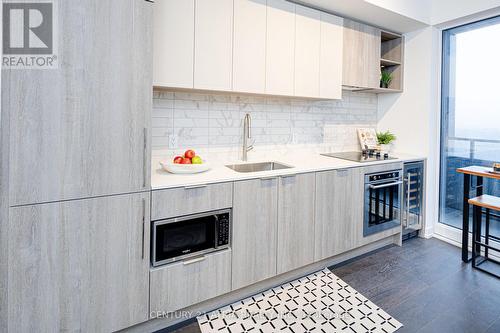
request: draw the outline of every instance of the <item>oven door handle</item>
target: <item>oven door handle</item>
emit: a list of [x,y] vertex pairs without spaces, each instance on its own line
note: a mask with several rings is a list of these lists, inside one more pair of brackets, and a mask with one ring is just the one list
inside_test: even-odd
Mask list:
[[369,187],[369,188],[374,189],[378,189],[385,188],[398,185],[403,184],[403,181],[395,181],[397,182],[393,182],[379,185],[374,185],[370,184]]

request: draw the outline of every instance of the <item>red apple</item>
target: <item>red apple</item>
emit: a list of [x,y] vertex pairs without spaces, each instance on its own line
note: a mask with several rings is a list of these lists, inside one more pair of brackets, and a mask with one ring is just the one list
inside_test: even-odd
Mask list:
[[191,159],[196,155],[194,150],[187,150],[184,155],[185,158],[187,158]]
[[178,164],[180,164],[184,158],[181,156],[177,156],[173,159],[173,163]]
[[192,164],[192,162],[190,158],[183,158],[181,162],[179,163],[182,164]]

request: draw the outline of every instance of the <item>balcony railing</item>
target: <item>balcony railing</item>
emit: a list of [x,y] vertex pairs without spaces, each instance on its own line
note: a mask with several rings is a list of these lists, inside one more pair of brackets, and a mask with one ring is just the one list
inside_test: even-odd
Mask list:
[[[488,165],[486,163],[492,164],[490,163],[500,159],[500,140],[486,139],[473,138],[457,137],[448,137],[448,141],[457,141],[468,142],[468,151],[469,159],[476,162],[480,161],[485,162],[480,164]],[[483,157],[477,157],[477,152],[478,154],[477,147],[478,143],[481,144],[494,144],[493,150],[491,158],[486,159]],[[451,154],[448,148],[448,156],[455,156]],[[486,153],[488,152],[482,152],[482,155]],[[458,156],[461,157],[466,157],[464,156]],[[499,133],[500,136],[500,130]]]

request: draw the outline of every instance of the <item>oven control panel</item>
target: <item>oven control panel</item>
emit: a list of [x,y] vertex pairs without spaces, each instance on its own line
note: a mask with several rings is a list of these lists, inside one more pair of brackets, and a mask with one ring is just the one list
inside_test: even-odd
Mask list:
[[385,173],[373,175],[372,174],[369,178],[369,182],[376,182],[391,179],[397,179],[400,177],[400,173],[399,171],[396,171],[392,172]]

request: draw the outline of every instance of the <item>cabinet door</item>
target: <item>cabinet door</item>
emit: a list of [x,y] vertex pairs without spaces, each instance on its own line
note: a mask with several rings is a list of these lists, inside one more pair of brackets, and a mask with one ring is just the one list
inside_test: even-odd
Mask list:
[[302,97],[319,97],[320,56],[321,16],[319,11],[309,8],[297,5],[296,8],[295,47],[294,84],[294,95]]
[[293,96],[294,90],[294,63],[295,41],[295,5],[285,0],[268,0],[267,17],[266,60],[266,94]]
[[233,90],[239,92],[258,93],[265,94],[266,48],[266,12],[267,14],[266,0],[234,0],[234,38],[233,61]]
[[233,252],[232,267],[232,288],[237,289],[276,275],[276,256],[277,222],[278,178],[234,182],[233,212],[233,235],[232,248]]
[[152,191],[152,220],[156,220],[200,213],[232,207],[233,185],[232,181],[227,183],[222,183],[189,187],[176,188]]
[[316,193],[315,216],[315,260],[320,260],[345,252],[354,248],[358,245],[359,239],[363,234],[359,235],[359,227],[363,222],[363,177],[362,168],[347,169],[321,172],[316,174]]
[[344,22],[344,41],[343,64],[343,85],[354,87],[379,88],[380,76],[381,37],[381,33],[380,29],[364,24],[345,19]]
[[314,262],[314,219],[315,175],[314,173],[282,177],[279,179],[278,224],[277,274],[280,274],[306,265]]
[[228,91],[232,90],[232,57],[233,47],[232,43],[233,37],[233,0],[196,0],[195,11],[195,43],[194,66],[194,88],[199,89],[221,90]]
[[341,99],[342,95],[343,41],[343,19],[339,17],[325,13],[321,13],[321,37],[320,60],[319,98],[336,99]]
[[112,194],[136,192],[149,187],[150,173],[147,138],[152,104],[152,32],[153,4],[140,0],[129,1],[111,0],[104,5],[98,0],[81,1],[69,0],[60,2],[58,8],[58,22],[65,23],[59,27],[58,69],[45,70],[2,70],[2,110],[9,110],[10,122],[10,205],[27,204]]
[[150,307],[151,311],[159,311],[172,312],[197,303],[222,295],[231,291],[231,250],[225,250],[203,256],[163,266],[152,270],[150,276]]
[[167,87],[193,88],[193,82],[194,40],[195,36],[194,31],[194,6],[195,0],[161,0],[154,4],[154,23],[153,78],[153,85]]
[[10,208],[9,234],[10,238],[9,246],[8,315],[9,327],[15,332],[112,332],[148,320],[149,282],[149,224],[144,223],[149,219],[149,193],[96,198]]

